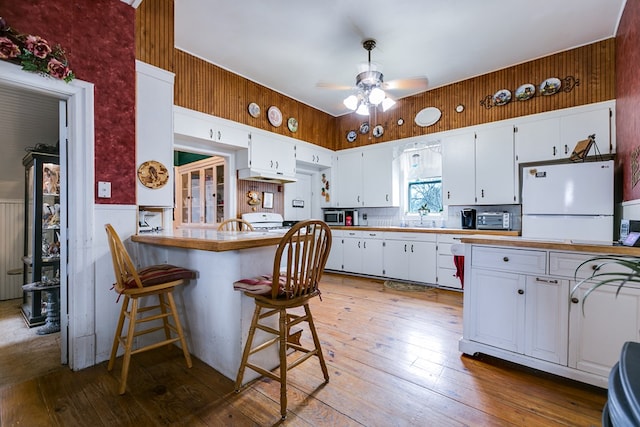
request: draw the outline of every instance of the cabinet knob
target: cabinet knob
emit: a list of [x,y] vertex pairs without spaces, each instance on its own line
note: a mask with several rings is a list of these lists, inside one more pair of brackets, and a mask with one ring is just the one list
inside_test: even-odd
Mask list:
[[553,156],[556,156],[557,152],[555,145],[553,148]]
[[406,254],[407,250],[407,244],[404,244],[404,251]]
[[415,252],[414,251],[414,246],[412,243],[411,248],[411,253]]
[[213,129],[210,129],[210,133],[209,131],[210,135],[210,138],[213,138]]
[[217,133],[217,139],[220,140],[221,140],[221,133],[219,130]]
[[447,199],[450,199],[450,191],[447,191]]
[[506,256],[502,258],[504,259],[503,260],[504,262],[508,262],[509,260],[510,259]]
[[524,294],[524,290],[522,289],[518,289],[518,293],[519,295],[523,295]]
[[573,297],[572,299],[571,297],[571,302],[575,304],[576,304],[580,301],[579,300],[577,297]]
[[481,192],[481,197],[484,198],[484,189],[482,189]]
[[565,144],[564,147],[564,151],[565,155],[568,154],[568,145]]

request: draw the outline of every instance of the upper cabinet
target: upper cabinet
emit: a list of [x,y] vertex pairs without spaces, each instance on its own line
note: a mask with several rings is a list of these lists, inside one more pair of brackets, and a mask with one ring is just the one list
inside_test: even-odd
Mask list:
[[142,62],[136,60],[136,167],[137,171],[146,162],[158,162],[167,169],[168,179],[160,187],[158,183],[148,182],[144,185],[141,180],[137,180],[137,205],[159,207],[173,207],[173,199],[174,177],[172,172],[173,160],[173,96],[174,74]]
[[272,180],[283,180],[290,179],[295,180],[296,170],[295,145],[291,141],[261,132],[253,132],[250,134],[248,150],[242,150],[238,152],[237,158],[238,176],[243,179]]
[[443,205],[456,205],[475,204],[475,132],[471,131],[447,136],[442,139],[442,183]]
[[319,146],[299,141],[295,145],[296,163],[302,167],[313,169],[318,169],[318,170],[331,167],[333,165],[334,151]]
[[184,139],[195,140],[214,145],[221,144],[228,149],[239,149],[248,147],[249,131],[242,125],[206,114],[176,106],[174,109],[174,131],[177,139]]
[[396,169],[396,164],[393,160],[393,146],[386,144],[343,152],[338,155],[338,171],[336,177],[337,182],[334,188],[338,194],[338,207],[387,207],[399,205],[398,188],[398,173]]
[[515,144],[516,163],[523,163],[564,159],[569,158],[578,142],[586,139],[590,135],[595,135],[597,148],[592,147],[588,155],[615,153],[615,121],[613,116],[615,109],[615,104],[612,100],[607,102],[551,112],[524,118],[516,123]]

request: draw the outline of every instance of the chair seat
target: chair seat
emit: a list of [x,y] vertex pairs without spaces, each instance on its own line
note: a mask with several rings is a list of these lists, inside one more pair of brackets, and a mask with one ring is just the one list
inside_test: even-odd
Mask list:
[[[160,264],[146,267],[138,271],[138,274],[143,287],[152,286],[164,283],[171,282],[178,280],[182,280],[195,279],[197,275],[195,271],[185,268],[169,264]],[[125,283],[126,289],[137,288],[136,280],[131,276]]]
[[[233,283],[234,290],[243,291],[246,293],[256,295],[265,295],[270,294],[272,290],[273,274],[266,274],[268,275],[263,275],[252,278],[242,279]],[[286,275],[280,275],[279,279],[280,291],[284,293],[284,287],[286,283]]]

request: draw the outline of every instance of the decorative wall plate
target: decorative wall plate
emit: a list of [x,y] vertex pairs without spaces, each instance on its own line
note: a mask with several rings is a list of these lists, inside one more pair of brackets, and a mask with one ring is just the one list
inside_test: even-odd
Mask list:
[[424,127],[429,126],[437,122],[440,118],[442,113],[438,108],[434,107],[427,107],[418,112],[415,118],[415,123],[419,126]]
[[146,161],[139,166],[137,173],[139,181],[146,187],[152,189],[157,189],[163,187],[168,182],[169,174],[167,168],[160,162],[151,160],[153,161]]
[[298,128],[298,123],[296,119],[292,117],[288,119],[287,124],[288,127],[291,132],[296,132]]
[[364,122],[360,125],[359,132],[362,134],[367,134],[369,131],[369,124],[368,122]]
[[494,105],[499,106],[507,104],[511,99],[511,93],[510,91],[506,89],[502,89],[494,94],[493,99]]
[[539,87],[540,93],[543,95],[551,95],[557,93],[560,89],[561,85],[561,81],[557,78],[553,77],[554,78],[549,78],[542,82]]
[[373,128],[373,132],[372,132],[374,137],[380,137],[383,135],[384,131],[384,129],[382,125],[377,125]]
[[254,102],[253,102],[249,104],[248,109],[250,115],[255,118],[259,117],[261,112],[259,105]]
[[536,90],[534,85],[527,83],[529,84],[524,84],[517,88],[515,92],[515,96],[516,100],[521,101],[527,100],[531,98],[535,95],[535,90]]
[[347,133],[346,138],[348,142],[353,142],[355,141],[357,137],[357,132],[354,130],[352,130]]
[[268,117],[269,121],[273,126],[278,127],[282,124],[282,114],[278,107],[274,106],[270,106],[268,110]]

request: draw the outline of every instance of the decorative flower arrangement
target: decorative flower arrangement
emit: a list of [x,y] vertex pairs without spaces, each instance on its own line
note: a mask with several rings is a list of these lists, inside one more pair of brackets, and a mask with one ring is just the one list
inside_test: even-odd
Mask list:
[[21,65],[23,70],[36,72],[69,82],[76,77],[70,68],[64,51],[60,45],[56,45],[52,48],[47,41],[39,36],[20,34],[7,25],[4,19],[0,16],[0,59],[15,63]]

